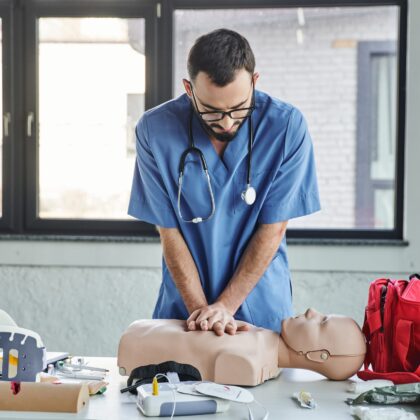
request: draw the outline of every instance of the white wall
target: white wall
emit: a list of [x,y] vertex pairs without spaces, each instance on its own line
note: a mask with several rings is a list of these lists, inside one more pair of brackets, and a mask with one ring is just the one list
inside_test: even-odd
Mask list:
[[[2,240],[0,244],[0,306],[11,314],[21,326],[39,331],[49,349],[68,350],[75,354],[115,355],[119,335],[133,319],[150,316],[160,281],[160,270],[161,252],[159,244],[111,243],[59,241],[55,242]],[[351,315],[361,323],[369,282],[379,276],[399,277],[420,269],[420,189],[417,184],[420,177],[420,121],[419,117],[420,101],[420,28],[416,23],[420,18],[420,2],[411,0],[409,10],[406,139],[405,226],[404,239],[408,240],[408,246],[289,245],[290,264],[293,273],[295,310],[299,312],[310,305],[326,312],[336,312]]]

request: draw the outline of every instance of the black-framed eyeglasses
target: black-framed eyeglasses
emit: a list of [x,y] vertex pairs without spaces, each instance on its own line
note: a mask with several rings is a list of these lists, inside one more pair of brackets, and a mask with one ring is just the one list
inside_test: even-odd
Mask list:
[[255,108],[254,97],[254,85],[252,80],[252,104],[250,107],[234,109],[230,111],[208,111],[202,112],[198,110],[197,101],[194,92],[193,86],[191,82],[189,82],[193,98],[198,115],[206,122],[216,122],[221,120],[227,115],[232,119],[236,120],[237,119],[244,119],[250,116]]

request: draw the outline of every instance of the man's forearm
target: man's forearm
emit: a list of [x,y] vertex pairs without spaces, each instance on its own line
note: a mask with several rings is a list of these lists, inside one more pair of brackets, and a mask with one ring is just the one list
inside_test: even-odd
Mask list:
[[232,278],[217,300],[223,304],[232,314],[234,314],[260,279],[268,267],[278,248],[285,233],[287,225],[287,221],[273,224],[263,224],[259,226],[250,241]]
[[158,230],[160,234],[164,258],[169,271],[176,286],[190,314],[196,309],[207,305],[207,301],[200,281],[198,270],[184,239],[178,229],[174,228],[165,228],[159,227]]

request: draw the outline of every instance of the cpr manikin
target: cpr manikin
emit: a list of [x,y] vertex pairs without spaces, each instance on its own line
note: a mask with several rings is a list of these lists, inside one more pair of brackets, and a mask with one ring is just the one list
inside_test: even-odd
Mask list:
[[339,380],[347,379],[358,371],[363,362],[366,350],[364,336],[356,322],[352,318],[336,315],[324,315],[312,309],[308,309],[305,314],[283,320],[281,335],[269,330],[238,322],[238,325],[248,325],[248,331],[239,331],[234,335],[217,336],[211,331],[187,331],[183,320],[140,320],[131,324],[121,338],[118,353],[118,365],[122,374],[129,375],[136,367],[172,361],[193,366],[199,370],[203,380],[227,384],[254,386],[277,376],[282,368],[287,367],[308,369],[319,373],[330,379]]

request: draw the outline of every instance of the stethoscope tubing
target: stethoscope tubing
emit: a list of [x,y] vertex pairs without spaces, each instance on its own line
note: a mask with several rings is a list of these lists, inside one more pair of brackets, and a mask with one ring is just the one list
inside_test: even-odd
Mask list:
[[[178,190],[177,203],[179,216],[182,221],[188,223],[200,223],[208,220],[212,218],[216,209],[216,205],[207,164],[204,155],[200,149],[195,146],[193,135],[193,120],[194,110],[192,104],[189,121],[189,127],[188,131],[189,139],[189,147],[185,149],[180,158],[179,167]],[[190,153],[198,155],[203,170],[205,174],[211,202],[211,211],[209,215],[205,217],[197,216],[190,220],[184,218],[182,214],[181,207],[182,190],[185,162]],[[247,205],[252,205],[255,200],[255,197],[250,203],[246,198],[248,190],[252,190],[255,196],[255,191],[251,184],[252,151],[253,148],[254,136],[251,114],[249,117],[249,132],[248,147],[246,189],[242,194],[242,197]]]

